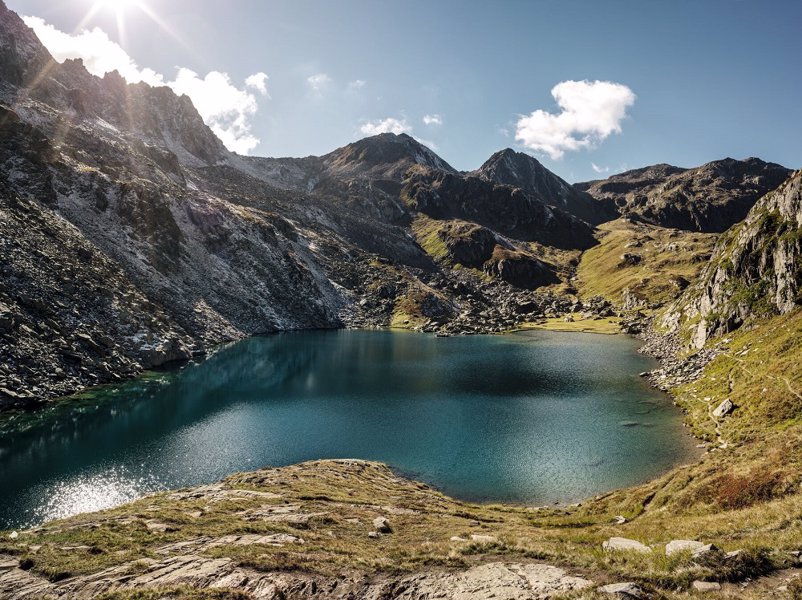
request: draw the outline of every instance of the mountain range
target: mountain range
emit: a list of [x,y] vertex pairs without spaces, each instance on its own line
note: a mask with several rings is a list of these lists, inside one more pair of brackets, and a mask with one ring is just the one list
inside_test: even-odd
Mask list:
[[134,374],[143,369],[205,353],[215,344],[253,334],[292,329],[388,325],[448,333],[502,331],[576,306],[575,271],[583,253],[599,244],[598,226],[622,218],[685,231],[720,232],[742,220],[762,195],[781,184],[791,171],[757,159],[716,161],[692,170],[658,165],[583,184],[570,185],[527,154],[508,149],[496,153],[474,172],[460,172],[411,136],[385,133],[351,143],[320,157],[290,158],[244,157],[228,151],[203,121],[187,96],[177,96],[170,88],[126,83],[115,71],[101,78],[89,74],[79,59],[57,63],[17,15],[0,4],[0,229],[5,252],[0,289],[0,398],[6,404],[26,404]]
[[[652,481],[566,506],[533,507],[459,502],[376,463],[357,460],[326,460],[232,475],[218,483],[146,496],[126,506],[54,521],[20,532],[0,532],[0,597],[30,598],[430,598],[686,598],[700,594],[723,598],[802,598],[802,392],[802,173],[757,158],[716,160],[690,169],[660,163],[572,186],[528,154],[503,148],[474,171],[460,172],[412,136],[386,133],[355,141],[322,156],[267,158],[231,153],[202,120],[189,98],[164,87],[128,83],[116,72],[93,77],[79,59],[57,63],[23,21],[0,1],[0,440],[37,420],[59,429],[41,406],[97,385],[135,377],[144,370],[213,353],[220,344],[252,335],[302,329],[395,327],[445,336],[531,328],[634,334],[658,364],[640,375],[681,408],[699,454]],[[638,400],[635,380],[633,397],[644,420],[620,422],[612,437],[656,424],[653,400]],[[75,481],[82,494],[114,494],[114,484]],[[610,457],[587,455],[592,468]],[[606,338],[598,337],[593,347],[605,352]]]

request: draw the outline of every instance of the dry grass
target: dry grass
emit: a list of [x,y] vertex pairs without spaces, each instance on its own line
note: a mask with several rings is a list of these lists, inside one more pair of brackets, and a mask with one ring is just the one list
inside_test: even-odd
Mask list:
[[573,321],[567,321],[562,317],[549,318],[534,322],[526,322],[515,330],[544,330],[568,332],[577,332],[607,334],[616,334],[621,332],[620,321],[621,323],[621,317],[589,318],[583,318],[579,315],[573,315]]
[[[681,290],[682,280],[693,281],[705,265],[718,235],[680,231],[619,219],[599,226],[601,244],[583,253],[577,271],[576,287],[582,297],[601,296],[616,304],[620,304],[625,289],[650,305],[664,303],[676,297]],[[635,255],[641,259],[637,264],[629,264],[621,258],[626,253]]]

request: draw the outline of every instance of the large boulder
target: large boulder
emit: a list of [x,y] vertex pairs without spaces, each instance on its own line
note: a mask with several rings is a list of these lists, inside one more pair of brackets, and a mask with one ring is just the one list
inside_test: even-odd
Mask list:
[[688,540],[672,540],[666,545],[665,552],[667,556],[669,556],[683,552],[692,552],[704,547],[704,543],[698,541]]
[[624,551],[628,551],[644,553],[651,553],[653,549],[638,541],[621,537],[612,537],[602,543],[603,550],[607,552]]
[[527,289],[534,289],[559,282],[559,279],[549,265],[535,257],[520,251],[507,249],[497,246],[490,260],[485,263],[484,270],[487,274],[499,278],[516,287]]

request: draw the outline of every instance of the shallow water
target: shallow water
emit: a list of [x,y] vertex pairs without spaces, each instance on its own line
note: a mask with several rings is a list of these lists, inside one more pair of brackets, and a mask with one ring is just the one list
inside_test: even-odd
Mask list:
[[693,442],[681,425],[681,416],[664,395],[650,388],[637,374],[654,366],[653,361],[636,353],[637,343],[629,337],[571,333],[525,332],[508,335],[441,338],[404,332],[376,331],[331,331],[295,333],[249,339],[222,349],[200,363],[119,386],[99,389],[86,399],[52,408],[29,429],[4,435],[0,443],[0,528],[20,527],[118,504],[155,490],[211,482],[236,471],[289,464],[311,459],[345,457],[379,460],[461,499],[535,503],[568,502],[651,478],[693,455]]

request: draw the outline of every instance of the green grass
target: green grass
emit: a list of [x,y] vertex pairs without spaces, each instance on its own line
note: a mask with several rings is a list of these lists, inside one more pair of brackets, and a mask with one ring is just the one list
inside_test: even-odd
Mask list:
[[[711,252],[717,236],[713,234],[706,234],[674,230],[620,219],[600,226],[600,244],[583,253],[577,271],[577,289],[582,297],[601,296],[616,304],[621,304],[624,289],[651,304],[663,304],[677,297],[681,290],[674,282],[681,278],[691,282],[708,262],[704,259]],[[635,254],[641,257],[641,262],[635,265],[623,264],[621,256],[626,253]],[[640,246],[626,247],[634,243]]]
[[578,315],[573,315],[574,320],[566,322],[562,317],[544,319],[536,322],[528,322],[521,325],[515,330],[543,330],[569,332],[579,332],[603,334],[616,334],[621,332],[620,321],[622,320],[618,317],[596,318],[585,319]]
[[[798,395],[802,382],[802,310],[784,316],[751,322],[736,333],[714,342],[727,350],[707,366],[701,379],[675,390],[675,399],[687,412],[688,425],[711,441],[711,452],[644,485],[595,497],[573,507],[536,508],[457,502],[423,484],[401,478],[380,464],[324,461],[234,475],[223,481],[227,496],[219,501],[162,493],[101,513],[81,515],[21,533],[15,541],[1,534],[0,554],[13,557],[33,573],[55,581],[124,564],[131,574],[147,568],[141,559],[164,559],[164,547],[180,541],[221,538],[228,535],[285,533],[303,538],[306,543],[277,546],[224,544],[192,552],[233,560],[239,566],[265,572],[299,572],[333,576],[343,572],[392,575],[436,568],[464,568],[489,560],[550,562],[587,574],[597,582],[631,580],[656,588],[665,598],[684,598],[694,579],[741,580],[790,565],[787,552],[802,545],[802,401]],[[671,539],[694,539],[714,543],[724,551],[744,550],[739,559],[726,561],[721,556],[699,565],[687,555],[666,557],[661,548]],[[301,512],[315,514],[301,529],[286,523],[249,519],[249,511],[297,504]],[[634,538],[654,547],[652,554],[604,553],[600,544],[612,535]],[[375,539],[368,536],[373,518],[380,515],[389,517],[394,533]],[[716,422],[709,413],[726,396],[738,406],[732,414]],[[203,596],[184,588],[167,592],[178,598],[234,598],[238,596]],[[167,532],[150,531],[145,524],[152,520],[169,525]],[[111,598],[151,598],[145,589],[138,596],[122,592]],[[275,496],[236,495],[238,490],[269,492]],[[491,542],[470,541],[472,535],[493,536]],[[744,591],[742,597],[760,598],[759,592]],[[627,519],[622,525],[613,520],[619,514]],[[591,591],[570,597],[594,597]],[[452,542],[455,534],[469,541]]]

